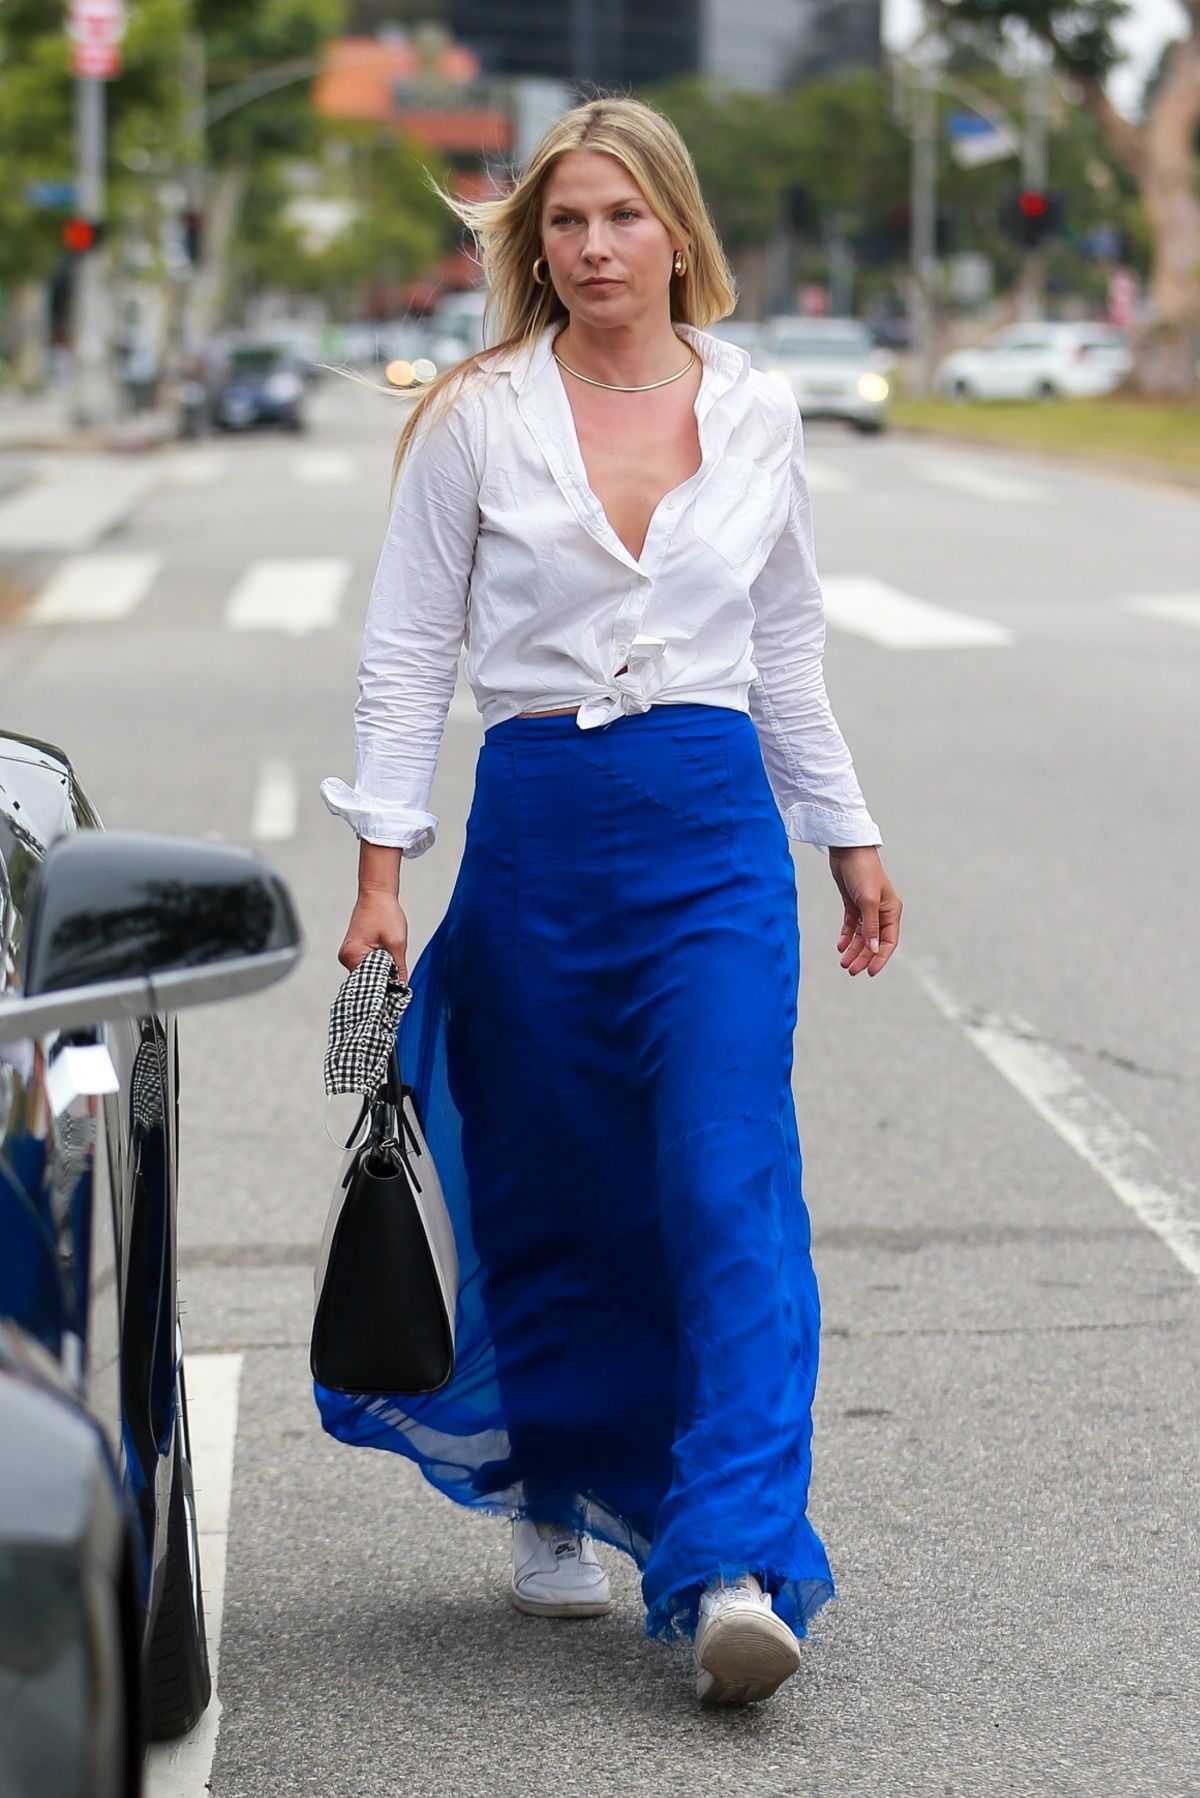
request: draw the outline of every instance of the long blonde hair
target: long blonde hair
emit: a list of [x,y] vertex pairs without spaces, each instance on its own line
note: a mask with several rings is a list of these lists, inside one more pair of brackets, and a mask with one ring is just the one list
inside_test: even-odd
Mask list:
[[605,96],[583,103],[560,116],[546,131],[511,190],[495,200],[468,202],[437,189],[476,239],[488,292],[484,331],[498,340],[440,374],[413,407],[400,435],[393,467],[393,485],[419,427],[460,393],[465,382],[500,352],[531,344],[546,326],[569,315],[550,282],[536,283],[531,270],[541,251],[541,212],[544,186],[554,166],[566,153],[582,149],[611,155],[633,177],[664,227],[686,245],[686,272],[671,275],[670,318],[702,328],[732,313],[736,299],[731,272],[704,202],[692,158],[674,125],[650,104],[625,96]]

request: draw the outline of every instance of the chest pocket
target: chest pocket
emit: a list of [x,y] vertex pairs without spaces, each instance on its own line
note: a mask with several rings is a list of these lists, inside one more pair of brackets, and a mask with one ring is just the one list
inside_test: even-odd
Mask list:
[[766,533],[770,522],[771,488],[766,474],[748,459],[726,456],[716,464],[696,499],[693,516],[695,534],[733,570],[738,571],[751,561]]

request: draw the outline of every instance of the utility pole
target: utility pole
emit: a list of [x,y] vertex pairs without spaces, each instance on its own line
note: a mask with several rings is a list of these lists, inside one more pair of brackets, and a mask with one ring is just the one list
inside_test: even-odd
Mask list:
[[[1048,88],[1045,63],[1039,47],[1032,46],[1024,80],[1024,115],[1022,139],[1022,180],[1025,191],[1040,194],[1046,191],[1048,172],[1047,132]],[[1043,310],[1044,249],[1038,246],[1026,250],[1018,292],[1018,310],[1023,320],[1040,320]]]
[[120,71],[120,43],[125,27],[124,0],[69,0],[67,27],[73,46],[73,67],[76,77],[76,217],[92,226],[96,243],[77,258],[73,297],[74,423],[88,429],[111,421],[117,408],[108,358],[109,300],[106,257],[101,244],[105,214],[106,81]]
[[923,398],[932,388],[935,357],[934,329],[937,270],[936,249],[937,119],[936,72],[932,65],[933,48],[926,29],[914,50],[913,139],[910,197],[910,322],[916,391]]

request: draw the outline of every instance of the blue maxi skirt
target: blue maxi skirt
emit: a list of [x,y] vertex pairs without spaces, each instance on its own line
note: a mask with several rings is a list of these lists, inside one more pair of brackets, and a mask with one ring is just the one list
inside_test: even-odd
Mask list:
[[793,867],[750,717],[730,708],[666,704],[583,732],[571,714],[507,720],[485,732],[461,868],[445,918],[416,965],[398,1044],[455,1222],[462,1271],[455,1375],[440,1393],[419,1398],[316,1396],[325,1428],[345,1442],[394,1450],[415,1460],[430,1483],[461,1504],[590,1531],[632,1555],[641,1569],[650,1635],[694,1634],[700,1590],[717,1574],[757,1573],[795,1633],[834,1590],[825,1551],[806,1514],[819,1316],[790,1077],[800,958]]

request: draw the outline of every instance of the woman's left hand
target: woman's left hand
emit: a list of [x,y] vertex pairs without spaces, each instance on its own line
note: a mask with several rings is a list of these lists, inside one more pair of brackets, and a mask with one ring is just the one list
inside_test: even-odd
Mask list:
[[889,879],[875,847],[830,847],[830,868],[844,902],[844,919],[837,945],[842,965],[852,977],[865,970],[873,977],[883,970],[898,944],[902,903]]

